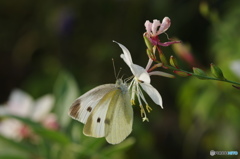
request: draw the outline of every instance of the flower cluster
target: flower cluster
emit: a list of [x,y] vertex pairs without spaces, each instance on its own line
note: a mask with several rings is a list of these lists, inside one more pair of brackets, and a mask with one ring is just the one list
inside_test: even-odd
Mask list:
[[[198,62],[194,58],[187,47],[183,44],[175,45],[173,49],[174,49],[177,55],[190,64],[193,68],[193,72],[186,71],[180,68],[176,59],[172,55],[168,60],[162,51],[160,46],[168,46],[173,44],[180,43],[180,41],[170,41],[162,43],[159,38],[159,35],[166,32],[169,28],[171,24],[171,20],[167,17],[162,20],[162,24],[159,20],[154,19],[152,24],[148,19],[145,23],[146,32],[143,35],[145,43],[147,47],[148,62],[146,67],[144,69],[143,67],[133,63],[131,55],[129,51],[126,47],[121,44],[116,42],[119,45],[123,52],[121,55],[121,57],[128,66],[133,74],[132,80],[129,85],[129,88],[131,95],[132,106],[135,104],[135,97],[137,97],[138,102],[140,106],[140,110],[143,121],[148,121],[147,115],[143,105],[143,102],[146,106],[145,107],[148,113],[152,110],[145,98],[142,90],[144,90],[155,103],[163,108],[163,104],[161,96],[157,90],[151,85],[150,75],[156,75],[170,78],[174,78],[175,76],[165,72],[159,71],[153,71],[158,68],[162,68],[166,70],[171,70],[175,74],[184,77],[191,76],[195,76],[200,79],[205,79],[222,81],[234,84],[240,85],[239,83],[227,80],[223,74],[222,70],[212,63],[210,66],[213,77],[207,76],[205,72],[199,68],[196,67]],[[236,62],[231,65],[231,68],[236,72],[240,72],[235,70],[237,70],[239,63]],[[159,58],[156,57],[156,52],[158,52]],[[235,88],[239,89],[240,87],[233,85]]]
[[171,25],[171,21],[169,17],[165,17],[162,21],[162,23],[160,23],[160,21],[155,19],[155,21],[154,19],[152,24],[148,19],[145,23],[146,32],[143,34],[148,38],[149,38],[150,41],[153,45],[168,46],[175,43],[179,43],[181,41],[172,41],[161,43],[159,37],[157,37],[161,34],[166,32],[170,26]]
[[[161,34],[166,32],[170,26],[170,20],[167,16],[163,20],[162,25],[159,20],[153,20],[153,23],[149,22],[148,20],[145,22],[146,32],[144,35],[149,40],[147,45],[151,52],[150,51],[148,62],[145,68],[143,68],[143,67],[133,63],[131,55],[128,49],[123,45],[117,42],[115,42],[119,45],[123,52],[123,54],[121,54],[121,57],[128,66],[133,74],[133,76],[132,80],[129,85],[129,89],[131,93],[131,99],[132,105],[135,105],[135,98],[136,96],[140,107],[140,109],[141,115],[143,119],[143,121],[148,121],[146,109],[149,113],[152,109],[149,105],[143,94],[142,90],[144,90],[149,96],[153,101],[155,103],[163,108],[163,105],[162,98],[158,91],[151,84],[151,80],[150,76],[155,75],[171,78],[175,78],[173,77],[175,76],[168,73],[160,71],[153,71],[157,68],[164,66],[164,62],[160,62],[153,64],[154,61],[156,61],[155,54],[156,47],[157,45],[164,46],[168,46],[175,43],[179,43],[179,41],[177,41],[161,43],[158,37]],[[143,104],[144,102],[145,106],[146,110],[145,111]]]
[[[177,60],[172,55],[168,60],[165,55],[161,50],[161,46],[168,46],[173,44],[180,43],[180,41],[170,41],[162,43],[159,38],[159,35],[166,32],[169,28],[171,24],[170,18],[166,17],[162,20],[162,24],[159,20],[154,19],[152,24],[148,19],[145,23],[146,32],[144,34],[144,40],[147,47],[147,54],[149,58],[147,65],[144,69],[143,67],[133,63],[131,55],[129,51],[126,47],[121,44],[116,42],[119,45],[123,52],[121,55],[121,57],[128,66],[133,74],[133,78],[129,85],[129,89],[131,94],[131,99],[133,106],[135,103],[135,96],[137,98],[140,108],[141,115],[144,121],[149,121],[146,114],[152,110],[145,98],[142,90],[144,90],[155,103],[163,108],[162,100],[161,96],[157,90],[151,85],[151,81],[150,76],[152,75],[156,75],[170,78],[174,78],[175,76],[165,72],[159,71],[155,71],[155,69],[160,68],[167,70],[171,70],[175,74],[184,77],[191,76],[195,76],[201,79],[206,79],[219,80],[227,82],[233,83],[225,78],[220,68],[213,64],[211,64],[211,71],[214,77],[208,77],[204,71],[197,67],[193,67],[193,72],[189,72],[181,69],[178,65]],[[181,52],[177,55],[179,55],[191,65],[197,65],[197,63],[189,51],[186,51],[185,46],[182,44],[174,46],[176,53]],[[159,58],[156,57],[156,52],[158,52]],[[143,103],[146,105],[144,109]]]
[[[31,119],[33,121],[40,123],[45,127],[49,129],[57,130],[58,126],[57,119],[55,114],[51,113],[52,107],[53,109],[54,100],[53,96],[49,95],[46,95],[42,97],[35,101],[33,100],[31,96],[20,90],[14,90],[11,94],[9,100],[6,105],[0,107],[1,109],[1,116],[12,115]],[[0,134],[6,137],[17,140],[21,140],[22,139],[31,137],[33,135],[29,127],[23,123],[16,119],[12,118],[3,118],[3,119],[0,123]]]

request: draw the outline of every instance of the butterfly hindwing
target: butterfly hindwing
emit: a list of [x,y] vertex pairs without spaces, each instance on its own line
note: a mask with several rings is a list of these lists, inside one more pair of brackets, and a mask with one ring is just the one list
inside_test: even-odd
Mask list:
[[127,91],[124,90],[126,90],[125,85],[121,85],[121,88],[118,89],[118,93],[113,97],[109,105],[109,107],[105,121],[106,140],[110,143],[113,144],[117,144],[121,142],[130,134],[132,130],[133,116],[133,110],[130,101],[129,95]]
[[115,89],[115,84],[104,84],[106,85],[101,85],[87,92],[81,96],[77,99],[75,101],[71,106],[69,110],[69,114],[72,118],[77,120],[85,124],[89,116],[92,112],[96,106],[103,97],[107,93],[114,89]]

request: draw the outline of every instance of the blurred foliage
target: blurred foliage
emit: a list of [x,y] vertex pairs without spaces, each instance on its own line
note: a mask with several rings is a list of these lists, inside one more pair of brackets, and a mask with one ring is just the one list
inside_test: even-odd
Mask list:
[[[179,94],[180,120],[181,128],[186,134],[184,141],[184,146],[183,148],[186,158],[194,158],[205,151],[214,150],[235,150],[240,151],[240,127],[238,122],[240,119],[240,105],[239,90],[234,88],[229,84],[213,81],[205,81],[207,80],[200,81],[197,79],[192,78],[186,82],[178,93]],[[210,42],[209,45],[209,54],[211,51],[211,57],[214,57],[214,62],[223,70],[224,76],[228,79],[238,81],[240,80],[237,74],[231,70],[231,63],[240,59],[240,55],[239,53],[240,49],[239,45],[240,41],[240,33],[235,31],[240,27],[239,15],[240,17],[239,5],[233,4],[233,6],[228,8],[226,14],[218,21],[213,21],[211,31],[209,35]],[[192,153],[188,153],[190,149]],[[210,155],[208,158],[212,158]],[[221,156],[217,157],[221,159]]]
[[56,95],[55,93],[56,100],[55,109],[52,111],[57,115],[60,126],[60,130],[52,130],[45,128],[40,124],[29,119],[17,116],[1,116],[2,120],[4,120],[7,118],[13,118],[18,120],[28,126],[34,134],[33,139],[31,136],[20,141],[16,141],[8,138],[0,134],[0,159],[10,159],[14,158],[18,159],[27,158],[51,159],[78,158],[91,158],[108,159],[115,158],[125,158],[125,154],[123,152],[129,149],[130,146],[135,142],[134,138],[130,137],[120,144],[119,145],[111,146],[110,145],[106,146],[106,143],[104,139],[100,139],[92,138],[87,137],[82,134],[83,125],[76,121],[71,120],[71,118],[67,115],[68,111],[68,105],[75,99],[76,91],[74,93],[74,89],[77,90],[76,83],[72,78],[70,74],[66,72],[62,72],[58,77],[56,84]]
[[[131,75],[129,69],[119,57],[121,51],[111,40],[115,40],[126,46],[132,54],[135,63],[145,66],[148,61],[142,36],[145,31],[144,24],[145,20],[160,19],[168,15],[173,23],[168,31],[169,38],[175,36],[191,45],[192,51],[205,70],[209,69],[209,63],[213,62],[222,69],[225,77],[231,80],[240,80],[230,69],[230,65],[233,60],[239,59],[240,44],[239,26],[240,5],[238,0],[231,0],[227,1],[221,0],[198,1],[186,0],[140,0],[136,1],[116,0],[89,1],[85,0],[56,1],[38,0],[34,1],[26,0],[13,1],[0,0],[0,62],[1,86],[0,99],[1,103],[6,102],[12,89],[21,88],[36,98],[44,94],[52,92],[56,99],[53,113],[57,114],[58,120],[61,126],[59,131],[51,131],[28,119],[13,117],[7,118],[16,118],[31,128],[38,135],[38,142],[33,142],[28,140],[16,141],[0,136],[0,158],[12,159],[39,158],[49,159],[60,158],[120,158],[211,158],[209,150],[240,150],[239,103],[239,91],[228,84],[212,81],[208,81],[191,78],[185,78],[169,79],[154,77],[152,83],[159,91],[163,98],[164,110],[149,102],[154,110],[149,115],[150,123],[142,123],[138,107],[134,107],[135,116],[132,134],[122,143],[114,146],[106,144],[105,139],[98,139],[86,137],[82,134],[82,124],[69,118],[67,114],[69,107],[75,98],[97,85],[115,82],[111,58],[115,59],[116,69],[123,68],[124,77]],[[169,56],[173,53],[172,48],[163,48],[164,53]],[[161,35],[162,41],[168,41],[165,36]],[[181,62],[186,69],[191,67]]]

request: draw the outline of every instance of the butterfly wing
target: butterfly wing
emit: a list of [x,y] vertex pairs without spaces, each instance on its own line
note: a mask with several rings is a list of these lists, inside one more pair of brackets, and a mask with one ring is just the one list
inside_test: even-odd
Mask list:
[[133,116],[133,110],[130,102],[130,98],[128,92],[129,91],[123,91],[125,90],[119,88],[109,104],[109,109],[108,109],[105,121],[106,140],[111,144],[117,144],[121,142],[130,134],[132,130]]
[[104,84],[106,85],[101,85],[87,92],[81,96],[77,99],[75,101],[71,106],[68,113],[72,118],[77,120],[85,124],[86,123],[89,116],[92,112],[101,99],[109,92],[110,92],[114,89],[116,89],[115,84]]
[[73,118],[85,124],[83,132],[86,136],[99,137],[104,137],[105,135],[107,141],[112,144],[116,144],[122,141],[131,133],[132,129],[133,116],[133,112],[128,91],[126,86],[122,84],[121,80],[117,80],[117,86],[114,84],[107,84],[99,86],[91,90],[78,98],[72,105],[69,110],[69,115]]
[[109,109],[109,106],[117,92],[117,88],[114,89],[104,95],[102,99],[98,102],[96,106],[92,112],[89,116],[83,130],[83,133],[87,136],[97,137],[102,137],[106,136],[105,126],[106,116]]

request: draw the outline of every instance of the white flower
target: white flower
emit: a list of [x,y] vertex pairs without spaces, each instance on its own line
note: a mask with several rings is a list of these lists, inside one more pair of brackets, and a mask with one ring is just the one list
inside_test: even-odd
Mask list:
[[234,74],[240,78],[240,60],[235,60],[230,63],[230,68]]
[[22,123],[19,121],[18,120],[9,118],[10,119],[5,119],[0,122],[0,134],[8,138],[14,139],[18,141],[22,139],[22,138],[26,135],[22,133],[22,130],[24,127],[23,123]]
[[[45,127],[47,127],[46,122],[47,124],[49,119],[53,120],[53,116],[50,112],[53,107],[54,99],[51,95],[46,95],[42,97],[35,101],[33,100],[31,96],[20,90],[14,90],[10,95],[9,100],[6,105],[1,107],[2,112],[0,115],[13,115],[31,119],[32,120],[36,122],[42,123]],[[6,118],[0,122],[0,134],[1,134],[9,138],[20,140],[25,137],[29,135],[30,132],[28,127],[23,123],[15,119],[11,118]]]
[[[143,106],[142,101],[146,104],[146,108],[149,113],[151,111],[151,107],[148,104],[145,98],[141,89],[142,88],[149,96],[155,103],[163,108],[162,103],[162,98],[158,91],[149,83],[151,82],[150,75],[158,75],[168,77],[172,77],[174,76],[167,73],[159,71],[156,71],[148,72],[151,65],[153,61],[150,58],[147,65],[145,69],[142,67],[133,63],[132,60],[131,55],[127,48],[121,44],[116,42],[121,48],[123,50],[123,54],[121,54],[121,57],[129,67],[134,76],[134,77],[129,86],[129,89],[131,89],[131,100],[134,105],[135,94],[137,96],[139,104],[140,104],[141,112],[142,118],[143,116],[143,121],[147,120],[148,121],[145,110]],[[158,66],[161,66],[161,64],[158,64]]]

